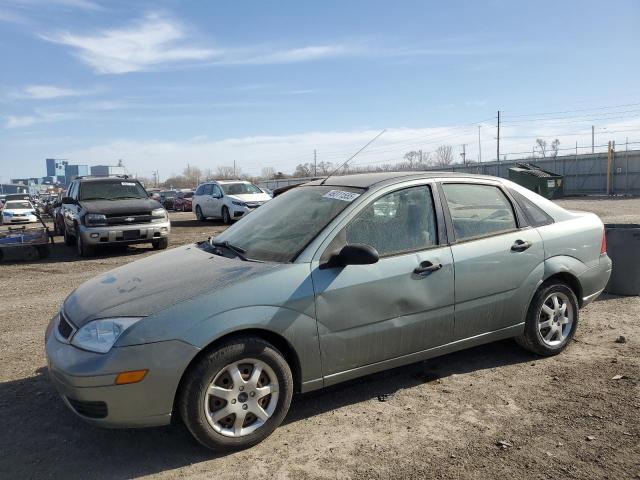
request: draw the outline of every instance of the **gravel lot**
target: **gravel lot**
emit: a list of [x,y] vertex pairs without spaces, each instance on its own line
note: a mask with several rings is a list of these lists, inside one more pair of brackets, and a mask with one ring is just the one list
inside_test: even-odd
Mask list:
[[[179,423],[171,427],[141,430],[103,430],[84,424],[64,407],[47,378],[42,336],[47,323],[67,294],[82,282],[102,272],[154,253],[148,246],[108,250],[89,260],[80,259],[57,238],[49,259],[28,263],[0,263],[0,478],[129,478],[147,476],[162,478],[416,478],[498,478],[640,478],[640,298],[604,296],[582,311],[576,339],[564,354],[544,360],[524,352],[511,341],[500,342],[378,374],[295,398],[285,424],[263,443],[247,451],[220,456],[201,448]],[[640,222],[640,199],[604,200],[582,198],[559,201],[566,208],[597,212],[605,222]],[[200,240],[225,227],[217,223],[198,223],[190,213],[173,213],[172,246]],[[627,343],[614,342],[620,334],[626,337]]]

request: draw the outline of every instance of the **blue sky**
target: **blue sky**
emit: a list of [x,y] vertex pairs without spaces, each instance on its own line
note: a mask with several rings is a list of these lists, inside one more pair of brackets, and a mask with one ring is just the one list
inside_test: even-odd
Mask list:
[[503,112],[503,153],[530,151],[537,136],[560,139],[564,148],[590,144],[590,124],[597,126],[597,141],[640,141],[640,68],[638,64],[640,9],[639,1],[367,1],[279,2],[198,1],[0,0],[0,178],[44,175],[44,157],[66,158],[81,164],[114,163],[121,158],[130,171],[146,177],[157,168],[162,178],[181,171],[187,163],[208,169],[237,162],[245,172],[257,175],[266,165],[286,172],[311,159],[316,148],[319,160],[341,161],[384,127],[389,131],[357,160],[363,164],[399,160],[406,151],[420,148],[427,152],[442,144],[451,144],[457,154],[465,142],[469,159],[478,157],[478,125],[481,129],[483,160],[495,159],[495,118],[498,108]]

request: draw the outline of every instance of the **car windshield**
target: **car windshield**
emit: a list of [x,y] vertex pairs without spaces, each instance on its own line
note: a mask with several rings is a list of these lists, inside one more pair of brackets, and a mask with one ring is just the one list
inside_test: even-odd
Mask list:
[[27,201],[8,201],[5,206],[5,209],[31,209],[33,208],[31,204]]
[[323,186],[310,186],[296,188],[271,200],[213,239],[217,242],[226,242],[243,250],[246,257],[253,260],[277,262],[291,262],[307,245],[320,232],[364,190],[356,188]]
[[239,182],[237,183],[232,183],[220,184],[220,186],[226,195],[251,194],[262,194],[263,192],[256,186],[249,183],[245,183]]
[[96,200],[100,199],[111,200],[131,198],[147,198],[147,194],[143,187],[136,181],[118,180],[112,181],[86,182],[80,185],[80,191],[79,200]]

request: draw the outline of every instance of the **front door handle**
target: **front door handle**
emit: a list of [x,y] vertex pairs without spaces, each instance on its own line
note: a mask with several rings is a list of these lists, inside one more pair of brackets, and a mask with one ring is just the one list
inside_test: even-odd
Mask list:
[[519,240],[515,240],[517,241],[511,246],[511,250],[516,252],[520,252],[524,251],[532,246],[532,242],[528,241]]
[[435,264],[429,261],[423,261],[419,266],[415,268],[413,272],[418,275],[426,275],[432,272],[434,272],[442,268],[442,264],[438,263]]

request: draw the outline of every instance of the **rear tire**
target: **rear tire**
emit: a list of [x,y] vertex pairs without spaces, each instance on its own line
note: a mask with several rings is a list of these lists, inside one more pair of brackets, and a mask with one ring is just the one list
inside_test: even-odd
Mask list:
[[[186,372],[179,395],[178,408],[183,421],[193,436],[205,447],[219,451],[239,450],[253,446],[265,439],[280,425],[288,412],[293,392],[293,380],[290,368],[280,352],[271,344],[257,337],[243,337],[231,340],[204,354],[202,358]],[[212,393],[212,386],[221,396]],[[254,411],[263,418],[254,415]],[[216,419],[216,415],[225,415]]]
[[524,333],[516,338],[516,342],[525,349],[542,356],[553,356],[564,350],[573,337],[578,324],[579,315],[577,298],[572,289],[564,283],[559,281],[551,281],[542,285],[535,294],[527,313]]
[[160,240],[154,240],[152,243],[153,248],[157,250],[163,250],[167,248],[169,244],[169,240],[167,236],[163,238],[158,239]]

